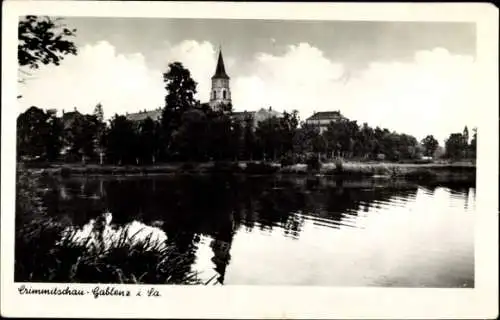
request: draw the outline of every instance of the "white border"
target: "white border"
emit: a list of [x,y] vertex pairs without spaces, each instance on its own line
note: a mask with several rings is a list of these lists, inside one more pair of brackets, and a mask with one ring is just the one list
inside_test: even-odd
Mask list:
[[[48,317],[129,317],[152,318],[158,317],[197,318],[432,318],[494,318],[498,316],[498,66],[498,9],[490,4],[447,4],[317,3],[249,3],[121,2],[51,1],[4,1],[2,21],[2,95],[1,230],[1,316]],[[15,171],[15,132],[17,76],[16,46],[17,42],[17,17],[26,14],[40,14],[62,16],[145,17],[273,19],[405,21],[472,21],[477,23],[477,59],[481,69],[480,87],[483,91],[483,99],[473,106],[480,114],[478,132],[477,208],[478,212],[475,243],[476,275],[474,289],[409,289],[234,286],[212,287],[154,286],[160,289],[163,298],[94,298],[90,295],[83,298],[69,297],[19,295],[13,282]],[[89,288],[93,286],[73,285],[72,288],[82,287]],[[122,288],[137,288],[137,286],[118,286]]]

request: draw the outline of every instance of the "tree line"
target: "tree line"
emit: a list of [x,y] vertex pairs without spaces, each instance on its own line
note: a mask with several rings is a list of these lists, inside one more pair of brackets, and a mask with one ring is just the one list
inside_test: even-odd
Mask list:
[[[300,121],[297,111],[285,112],[279,117],[271,117],[256,124],[250,113],[241,121],[232,117],[232,105],[225,105],[215,110],[195,99],[197,85],[190,73],[180,62],[173,62],[163,76],[166,92],[165,103],[158,121],[147,118],[141,121],[133,121],[122,115],[115,115],[108,123],[104,121],[103,106],[99,103],[92,114],[73,113],[71,120],[56,116],[55,112],[31,107],[17,118],[17,147],[19,159],[42,159],[48,161],[76,161],[118,164],[151,164],[170,161],[248,160],[281,161],[288,164],[305,161],[311,155],[328,159],[336,158],[397,161],[419,159],[423,156],[433,157],[440,146],[438,142],[431,134],[419,142],[411,135],[393,132],[385,128],[372,128],[366,123],[361,124],[345,118],[330,123],[322,133],[317,126]],[[470,141],[467,126],[463,133],[452,133],[446,141],[444,157],[456,160],[475,157],[476,143],[476,128]]]

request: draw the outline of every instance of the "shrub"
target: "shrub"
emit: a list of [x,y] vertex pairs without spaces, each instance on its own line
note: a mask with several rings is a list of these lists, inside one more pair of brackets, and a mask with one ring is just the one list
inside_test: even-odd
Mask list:
[[294,165],[296,163],[292,155],[286,154],[288,155],[283,156],[281,160],[281,166],[284,167]]
[[69,168],[65,167],[62,167],[60,171],[60,175],[63,177],[69,177],[71,174],[71,170]]
[[189,162],[186,162],[181,165],[181,170],[184,171],[191,171],[195,169],[193,168],[195,168],[193,164]]
[[264,163],[260,163],[250,162],[251,163],[247,163],[247,165],[245,169],[245,173],[254,174],[267,174],[274,173],[278,171],[278,168],[269,164]]
[[340,159],[336,159],[335,162],[335,171],[338,173],[342,173],[344,171],[343,166],[343,161]]
[[405,179],[412,181],[420,181],[418,182],[425,181],[425,182],[434,180],[437,178],[437,174],[433,171],[428,169],[421,170],[423,169],[416,169],[418,170],[413,170],[409,171],[403,175]]
[[212,171],[217,172],[231,173],[236,172],[240,172],[241,168],[238,163],[231,162],[217,161],[216,161],[212,167]]
[[16,282],[134,283],[169,284],[203,284],[196,274],[185,267],[192,263],[192,257],[188,254],[180,252],[163,240],[157,241],[153,234],[146,233],[140,239],[135,236],[144,229],[131,233],[129,225],[121,228],[111,228],[110,219],[102,229],[103,219],[97,219],[89,223],[90,228],[74,228],[69,220],[49,216],[40,199],[40,192],[36,184],[36,178],[21,172],[18,177],[18,183],[16,209],[16,217],[14,277]]
[[307,167],[309,171],[319,171],[321,167],[321,164],[319,159],[317,155],[312,155],[308,157],[306,161]]

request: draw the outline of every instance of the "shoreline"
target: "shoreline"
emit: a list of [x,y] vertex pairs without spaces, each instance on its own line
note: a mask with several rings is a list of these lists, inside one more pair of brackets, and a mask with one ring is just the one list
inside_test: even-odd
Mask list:
[[123,166],[91,164],[87,165],[75,164],[46,164],[39,166],[24,165],[18,162],[17,171],[29,171],[43,175],[51,175],[64,177],[75,176],[139,176],[181,174],[214,174],[218,173],[252,175],[281,175],[324,176],[351,179],[376,178],[385,179],[404,179],[415,181],[462,182],[476,182],[476,165],[472,163],[400,163],[378,162],[356,162],[346,161],[341,164],[329,163],[323,163],[319,169],[310,169],[304,164],[297,164],[282,167],[279,163],[261,162],[238,162],[170,163],[140,166],[128,165]]

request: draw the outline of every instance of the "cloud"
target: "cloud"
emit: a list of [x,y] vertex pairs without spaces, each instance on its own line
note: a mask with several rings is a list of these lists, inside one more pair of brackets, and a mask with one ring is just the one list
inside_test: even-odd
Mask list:
[[306,43],[289,46],[285,54],[280,57],[265,53],[256,53],[252,68],[252,74],[234,79],[233,84],[233,98],[235,107],[250,110],[262,107],[270,106],[278,110],[299,110],[303,116],[317,110],[323,104],[328,104],[329,100],[322,100],[328,97],[330,86],[335,84],[342,74],[343,69],[341,64],[332,62],[324,56],[322,52]]
[[[305,119],[315,111],[339,110],[351,119],[415,135],[419,140],[427,134],[434,134],[441,142],[452,132],[461,132],[466,124],[471,127],[477,124],[474,110],[478,100],[476,86],[476,65],[472,57],[455,55],[442,48],[426,51],[416,52],[411,62],[371,62],[366,69],[348,78],[344,77],[345,67],[342,62],[332,60],[317,48],[306,43],[287,46],[284,53],[277,55],[264,52],[256,53],[251,61],[241,61],[235,56],[225,55],[226,68],[230,76],[233,104],[236,110],[254,110],[270,106],[278,110],[298,110],[301,118]],[[84,112],[91,112],[98,101],[103,104],[106,118],[116,113],[134,112],[144,109],[152,109],[163,105],[165,92],[161,74],[169,62],[180,61],[187,67],[198,84],[197,98],[204,102],[209,98],[210,80],[215,68],[217,49],[208,41],[186,40],[173,45],[168,43],[157,53],[164,65],[158,68],[148,67],[143,54],[118,54],[112,44],[105,41],[82,47],[77,57],[67,57],[59,67],[45,67],[35,72],[37,79],[29,80],[20,93],[25,97],[19,101],[24,109],[32,105],[41,107],[70,110],[75,107]],[[240,70],[249,70],[242,74]]]
[[450,54],[447,50],[439,48],[429,51],[422,51],[415,53],[413,61],[406,63],[371,63],[367,69],[357,78],[348,83],[344,90],[339,90],[345,105],[343,109],[345,114],[360,121],[365,121],[373,125],[384,126],[396,131],[410,133],[421,139],[428,134],[434,134],[441,142],[452,132],[461,132],[465,125],[473,126],[477,125],[477,119],[475,113],[475,104],[478,99],[476,83],[476,66],[472,57],[455,55]]
[[236,108],[250,110],[271,105],[277,110],[298,110],[303,120],[316,111],[339,110],[350,118],[376,126],[386,127],[390,129],[415,135],[419,140],[428,134],[434,134],[441,142],[452,132],[461,132],[465,125],[473,126],[477,124],[473,106],[477,98],[477,91],[475,85],[475,63],[472,57],[451,54],[446,49],[438,48],[433,50],[416,52],[411,62],[373,62],[362,72],[344,82],[344,64],[329,59],[318,49],[306,43],[290,46],[283,55],[257,54],[253,60],[252,74],[233,79],[233,100]]
[[35,76],[20,87],[20,94],[24,95],[20,102],[22,111],[32,105],[44,108],[55,108],[59,110],[72,110],[76,107],[79,111],[90,113],[98,102],[102,103],[106,117],[110,118],[116,113],[120,114],[145,109],[157,108],[163,104],[164,96],[164,90],[160,70],[151,70],[146,67],[144,55],[138,53],[126,55],[118,54],[110,43],[103,41],[80,48],[78,56],[68,56],[59,67],[47,66],[35,71]]
[[[181,62],[184,66],[190,70],[192,78],[197,82],[197,98],[201,101],[208,101],[210,93],[211,83],[210,78],[213,74],[215,70],[216,56],[216,52],[213,45],[207,41],[200,42],[193,40],[186,40],[174,45],[167,43],[165,48],[162,49],[165,67],[171,62],[176,61]],[[229,67],[227,59],[225,59],[226,67]]]

